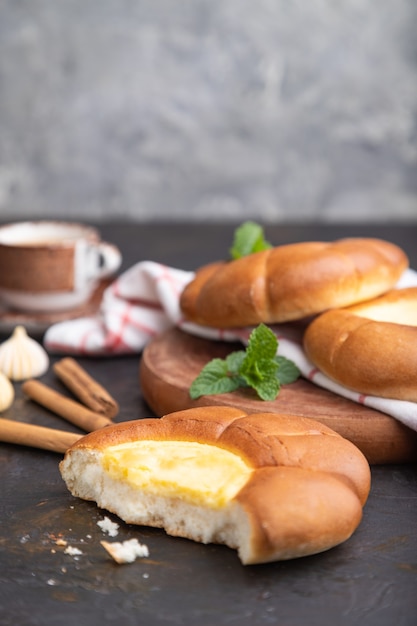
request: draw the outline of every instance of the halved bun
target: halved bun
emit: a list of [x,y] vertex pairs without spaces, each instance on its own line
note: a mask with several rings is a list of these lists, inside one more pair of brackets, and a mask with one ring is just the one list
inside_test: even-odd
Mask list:
[[346,387],[365,394],[417,402],[417,287],[393,290],[380,297],[356,306],[324,313],[311,322],[304,333],[304,348],[307,355],[316,367],[332,379]]
[[393,288],[408,264],[408,260],[404,252],[394,244],[378,239],[353,238],[340,240],[333,243],[315,242],[289,244],[252,254],[234,261],[209,264],[197,271],[194,279],[184,289],[180,299],[180,306],[186,320],[203,325],[221,328],[255,325],[261,323],[278,323],[300,319],[330,309],[343,307],[375,297]]
[[73,496],[95,501],[99,506],[112,512],[128,523],[165,528],[167,533],[205,543],[222,543],[237,550],[242,563],[251,564],[304,556],[328,549],[348,539],[360,522],[370,486],[370,470],[366,459],[355,446],[327,427],[313,420],[295,416],[271,414],[248,414],[232,407],[202,407],[172,413],[160,418],[148,418],[108,427],[85,436],[69,449],[60,465],[62,476]]

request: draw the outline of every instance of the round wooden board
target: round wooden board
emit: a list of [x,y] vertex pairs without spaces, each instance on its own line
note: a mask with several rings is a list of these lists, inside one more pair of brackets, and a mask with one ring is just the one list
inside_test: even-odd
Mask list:
[[416,462],[417,456],[417,434],[390,416],[355,403],[318,387],[303,379],[282,388],[276,400],[272,402],[260,401],[251,388],[226,394],[202,397],[193,401],[189,395],[189,387],[204,365],[214,357],[224,358],[231,351],[242,348],[241,344],[217,342],[192,336],[177,329],[172,329],[160,335],[144,348],[140,366],[140,384],[146,402],[157,416],[197,406],[218,405],[235,406],[249,413],[266,412],[293,414],[315,419],[323,423],[354,443],[364,454],[371,464]]

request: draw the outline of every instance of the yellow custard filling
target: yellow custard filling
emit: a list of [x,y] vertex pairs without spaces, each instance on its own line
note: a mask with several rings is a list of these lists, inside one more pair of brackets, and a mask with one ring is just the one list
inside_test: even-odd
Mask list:
[[126,482],[133,487],[160,496],[181,498],[191,503],[200,504],[214,508],[221,508],[235,496],[249,479],[252,468],[245,463],[241,457],[217,446],[186,441],[164,441],[142,440],[137,442],[120,444],[107,448],[103,454],[102,461],[103,468],[114,479]]

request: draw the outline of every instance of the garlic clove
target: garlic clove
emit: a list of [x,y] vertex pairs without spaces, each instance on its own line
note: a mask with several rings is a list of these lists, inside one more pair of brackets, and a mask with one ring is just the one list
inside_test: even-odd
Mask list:
[[15,395],[14,388],[12,384],[8,378],[4,374],[0,372],[0,413],[6,410],[10,407],[14,400]]
[[33,339],[28,336],[24,326],[17,326],[14,330],[10,338],[0,345],[0,371],[11,380],[18,381],[40,376],[46,372],[49,366],[49,358],[43,347]]

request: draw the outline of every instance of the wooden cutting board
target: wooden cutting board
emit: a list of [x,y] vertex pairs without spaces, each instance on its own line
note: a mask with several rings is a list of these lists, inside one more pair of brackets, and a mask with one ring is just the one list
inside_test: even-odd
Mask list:
[[417,458],[417,433],[386,414],[363,406],[318,387],[303,379],[283,387],[275,401],[267,402],[259,400],[253,390],[247,389],[219,395],[201,397],[197,400],[192,400],[189,395],[189,387],[204,365],[214,357],[223,358],[233,350],[242,349],[242,345],[208,340],[192,336],[177,329],[172,329],[160,335],[145,347],[140,364],[140,384],[146,402],[157,416],[197,406],[218,405],[235,406],[249,413],[270,412],[292,414],[316,419],[351,441],[362,451],[371,464],[416,462]]

